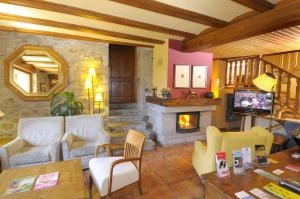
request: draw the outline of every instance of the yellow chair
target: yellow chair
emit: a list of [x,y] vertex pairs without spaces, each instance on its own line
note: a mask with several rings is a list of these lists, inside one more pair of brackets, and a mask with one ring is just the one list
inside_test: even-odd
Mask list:
[[249,132],[225,132],[221,133],[217,128],[213,126],[209,126],[206,130],[207,142],[207,146],[200,141],[195,141],[192,162],[194,168],[195,168],[199,176],[205,173],[211,172],[216,170],[215,156],[216,152],[222,151],[226,151],[228,165],[232,167],[232,150],[241,150],[242,147],[250,147],[251,149],[252,161],[255,157],[255,145],[261,144],[265,145],[266,149],[267,155],[269,155],[273,139],[273,135],[268,131],[261,127],[255,127],[251,128]]

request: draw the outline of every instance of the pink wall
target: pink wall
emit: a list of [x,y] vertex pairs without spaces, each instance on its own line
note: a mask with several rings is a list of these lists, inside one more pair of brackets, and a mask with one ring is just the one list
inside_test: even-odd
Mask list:
[[172,97],[177,98],[185,98],[187,94],[188,89],[175,89],[174,86],[174,65],[177,64],[186,64],[190,65],[190,67],[193,65],[201,65],[208,66],[207,88],[195,89],[191,89],[194,91],[200,94],[200,96],[203,96],[206,92],[210,91],[212,68],[213,57],[212,53],[199,52],[189,53],[185,53],[180,51],[181,45],[181,41],[171,40],[169,41],[168,60],[168,80],[167,85],[172,91]]

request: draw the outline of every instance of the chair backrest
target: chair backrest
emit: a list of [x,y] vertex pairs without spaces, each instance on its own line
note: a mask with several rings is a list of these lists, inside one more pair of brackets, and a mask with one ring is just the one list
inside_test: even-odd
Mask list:
[[63,135],[64,129],[64,118],[62,117],[40,117],[36,118],[23,118],[19,120],[18,129],[18,136],[22,137],[26,142],[26,145],[33,146],[45,146],[60,142],[61,139]]
[[[210,144],[208,141],[208,150],[213,150],[215,155],[215,152],[221,151],[225,151],[226,153],[228,165],[231,166],[232,164],[232,151],[235,150],[240,150],[244,147],[250,147],[251,149],[251,153],[252,159],[255,158],[255,145],[259,145],[260,144],[265,145],[267,154],[269,154],[273,138],[273,135],[262,127],[254,127],[248,132],[222,132],[224,133],[219,132],[217,136],[212,133],[211,136],[210,133],[212,132],[211,129],[207,131],[207,141],[211,140]],[[215,143],[213,143],[213,139],[215,139]]]
[[81,140],[79,139],[90,141],[95,141],[100,138],[99,137],[100,133],[102,133],[104,129],[103,118],[103,116],[99,114],[95,114],[91,115],[87,115],[67,116],[65,119],[65,132],[73,135],[75,140]]
[[[126,138],[124,149],[124,154],[125,158],[132,158],[137,157],[141,158],[143,153],[143,148],[145,139],[145,135],[141,133],[134,130],[129,130],[129,131]],[[135,166],[138,168],[140,167],[139,163],[141,163],[138,161],[134,161]]]

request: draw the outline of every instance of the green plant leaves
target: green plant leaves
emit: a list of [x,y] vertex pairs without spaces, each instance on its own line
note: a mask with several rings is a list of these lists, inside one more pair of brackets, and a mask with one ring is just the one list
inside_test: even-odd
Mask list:
[[60,93],[53,95],[53,96],[50,103],[50,112],[52,116],[63,116],[80,115],[82,112],[84,108],[83,104],[79,101],[76,100],[75,97],[74,93],[71,91],[66,91],[61,93]]

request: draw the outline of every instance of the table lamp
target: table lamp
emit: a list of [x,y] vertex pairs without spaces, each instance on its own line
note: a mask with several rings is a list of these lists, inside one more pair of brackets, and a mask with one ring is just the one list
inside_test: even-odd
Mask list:
[[269,92],[273,92],[275,91],[275,87],[277,84],[277,80],[273,73],[264,73],[263,74],[259,76],[253,80],[253,84],[258,88],[264,91]]
[[[275,92],[275,88],[277,84],[277,80],[274,74],[270,73],[263,73],[263,74],[254,79],[253,82],[254,85],[261,90],[268,92]],[[271,131],[272,127],[272,120],[273,112],[273,108],[271,108],[271,117],[269,125],[269,131]]]
[[100,112],[100,103],[103,102],[103,98],[102,93],[98,92],[100,93],[96,93],[95,100],[97,103],[98,101],[99,108],[98,106],[99,110],[99,114]]

